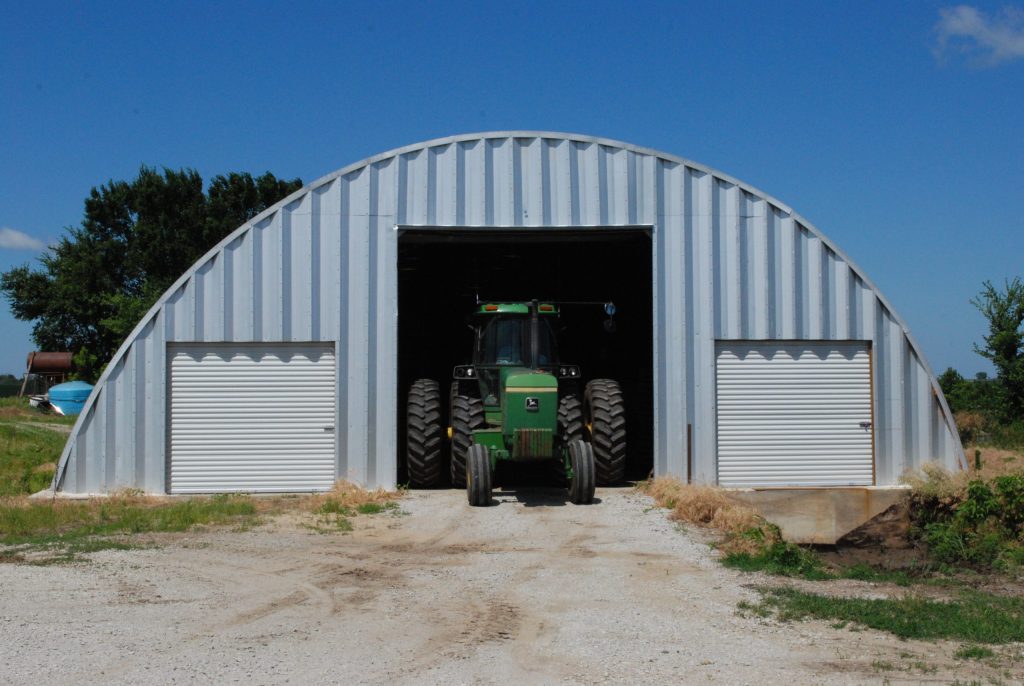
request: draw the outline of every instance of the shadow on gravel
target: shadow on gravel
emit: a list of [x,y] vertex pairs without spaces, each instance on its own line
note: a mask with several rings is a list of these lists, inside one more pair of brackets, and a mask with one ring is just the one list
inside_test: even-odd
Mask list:
[[[570,505],[566,489],[560,488],[524,487],[519,486],[497,489],[493,492],[498,505],[511,501],[507,498],[511,496],[517,502],[526,507],[540,507],[561,506]],[[592,504],[600,504],[601,500],[595,497]]]

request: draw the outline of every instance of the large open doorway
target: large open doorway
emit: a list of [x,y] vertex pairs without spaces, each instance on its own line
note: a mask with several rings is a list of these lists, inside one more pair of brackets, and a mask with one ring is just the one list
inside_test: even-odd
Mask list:
[[[605,332],[603,311],[597,306],[564,306],[558,339],[562,362],[579,364],[584,379],[613,378],[620,382],[627,404],[628,451],[626,477],[632,480],[646,478],[653,466],[653,352],[651,236],[645,229],[588,229],[582,230],[408,229],[400,234],[398,250],[398,481],[405,483],[405,399],[412,381],[423,377],[438,380],[446,398],[453,366],[470,362],[473,335],[466,321],[478,296],[484,300],[517,301],[535,298],[565,301],[614,301],[617,308],[615,333]],[[523,469],[506,470],[503,483],[536,484],[545,477],[539,470]]]

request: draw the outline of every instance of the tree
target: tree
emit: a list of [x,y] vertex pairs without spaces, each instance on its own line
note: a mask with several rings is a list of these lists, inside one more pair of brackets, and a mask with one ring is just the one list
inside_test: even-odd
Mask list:
[[1024,321],[1024,287],[1019,278],[1005,281],[1005,290],[998,290],[988,281],[984,282],[982,292],[971,301],[982,313],[988,321],[989,334],[984,337],[984,347],[974,344],[975,351],[991,361],[997,372],[996,378],[1002,394],[1000,412],[1004,421],[1015,421],[1024,417],[1024,331],[1021,326]]
[[85,200],[85,216],[78,227],[69,227],[66,234],[40,257],[41,270],[19,265],[0,275],[0,291],[5,295],[16,318],[33,322],[33,341],[42,350],[73,350],[79,378],[94,380],[120,344],[160,295],[192,264],[222,238],[260,212],[301,187],[301,179],[283,180],[268,172],[256,178],[245,172],[214,177],[205,193],[201,176],[191,169],[157,171],[143,166],[133,181],[113,181],[92,190]]

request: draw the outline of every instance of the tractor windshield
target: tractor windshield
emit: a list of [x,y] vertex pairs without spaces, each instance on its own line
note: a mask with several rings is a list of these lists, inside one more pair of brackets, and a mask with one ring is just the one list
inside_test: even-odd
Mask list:
[[[483,331],[477,364],[482,365],[515,366],[530,365],[530,317],[516,316],[514,317],[497,317],[490,321]],[[538,352],[537,367],[556,365],[556,346],[554,334],[548,322],[542,319],[539,321]]]

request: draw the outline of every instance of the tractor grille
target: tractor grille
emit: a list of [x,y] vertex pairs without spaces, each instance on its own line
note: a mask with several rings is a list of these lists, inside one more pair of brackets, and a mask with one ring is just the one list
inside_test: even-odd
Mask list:
[[553,433],[551,429],[528,428],[514,429],[513,436],[513,459],[544,459],[552,457]]

